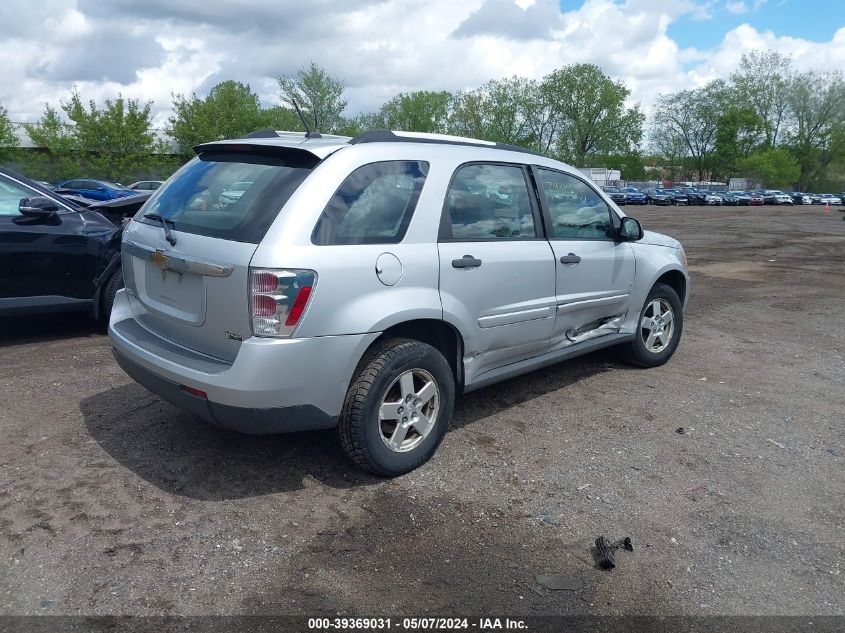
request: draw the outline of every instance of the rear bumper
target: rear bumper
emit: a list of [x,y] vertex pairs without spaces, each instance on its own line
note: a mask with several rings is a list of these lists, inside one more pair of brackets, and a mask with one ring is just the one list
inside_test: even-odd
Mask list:
[[[378,333],[293,339],[250,338],[243,342],[235,360],[231,363],[193,352],[164,339],[140,325],[132,316],[124,291],[120,291],[115,302],[109,332],[115,358],[129,376],[163,398],[211,423],[245,433],[264,434],[334,427],[337,423],[348,386],[358,361]],[[206,399],[183,390],[183,386],[206,392]]]

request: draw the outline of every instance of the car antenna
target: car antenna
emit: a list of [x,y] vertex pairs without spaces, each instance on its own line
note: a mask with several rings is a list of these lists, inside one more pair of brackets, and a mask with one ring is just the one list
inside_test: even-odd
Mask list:
[[291,102],[292,102],[297,113],[306,131],[305,138],[323,138],[319,132],[311,132],[309,128],[305,118],[299,106],[294,98],[291,98]]

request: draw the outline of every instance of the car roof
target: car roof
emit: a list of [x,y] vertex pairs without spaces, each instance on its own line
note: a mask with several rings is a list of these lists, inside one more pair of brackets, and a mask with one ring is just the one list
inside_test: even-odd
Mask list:
[[550,161],[558,165],[562,164],[532,150],[511,145],[472,138],[441,134],[384,130],[373,130],[355,137],[286,131],[262,130],[247,135],[241,138],[205,143],[194,147],[195,152],[216,151],[231,149],[246,145],[270,150],[274,148],[295,150],[299,153],[308,154],[320,160],[345,147],[360,145],[391,144],[418,144],[446,146],[452,149],[463,149],[472,154],[478,154],[480,158],[488,158],[480,155],[490,152],[509,152],[524,155],[519,159],[525,162],[537,162]]

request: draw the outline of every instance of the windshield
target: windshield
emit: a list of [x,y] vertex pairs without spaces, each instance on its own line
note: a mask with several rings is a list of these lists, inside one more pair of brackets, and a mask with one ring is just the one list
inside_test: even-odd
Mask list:
[[[207,152],[191,160],[171,179],[156,191],[140,212],[144,214],[156,213],[171,221],[172,230],[243,242],[258,243],[289,198],[309,174],[318,160],[303,164],[301,160],[293,164],[281,157],[233,152]],[[139,214],[134,218],[140,222],[155,223]]]
[[614,193],[618,193],[622,191],[618,188],[620,187],[610,186],[603,187],[604,192]]

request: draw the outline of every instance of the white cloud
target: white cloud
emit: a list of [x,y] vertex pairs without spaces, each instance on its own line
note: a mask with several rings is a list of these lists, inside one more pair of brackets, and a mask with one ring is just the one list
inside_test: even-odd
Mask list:
[[731,1],[727,2],[725,7],[728,12],[737,15],[744,14],[748,12],[748,6],[744,0],[740,0],[736,1]]
[[43,110],[43,103],[66,99],[76,84],[85,98],[103,99],[118,93],[155,102],[158,123],[163,123],[169,112],[172,93],[204,92],[220,80],[235,79],[249,83],[267,105],[277,102],[275,76],[291,73],[312,59],[347,82],[351,113],[372,109],[400,91],[474,88],[490,79],[515,75],[539,78],[563,64],[593,62],[632,88],[631,100],[648,107],[659,93],[700,85],[715,77],[727,77],[745,50],[768,47],[792,55],[797,68],[845,68],[845,27],[831,41],[822,43],[782,36],[744,24],[726,33],[722,42],[712,49],[682,48],[667,32],[678,19],[708,19],[714,4],[711,0],[585,0],[577,8],[561,12],[556,0],[367,0],[351,3],[315,0],[303,3],[298,0],[241,0],[236,4],[221,0],[162,0],[98,2],[94,0],[5,0],[0,6],[4,33],[0,41],[0,100],[15,120],[35,120]]

